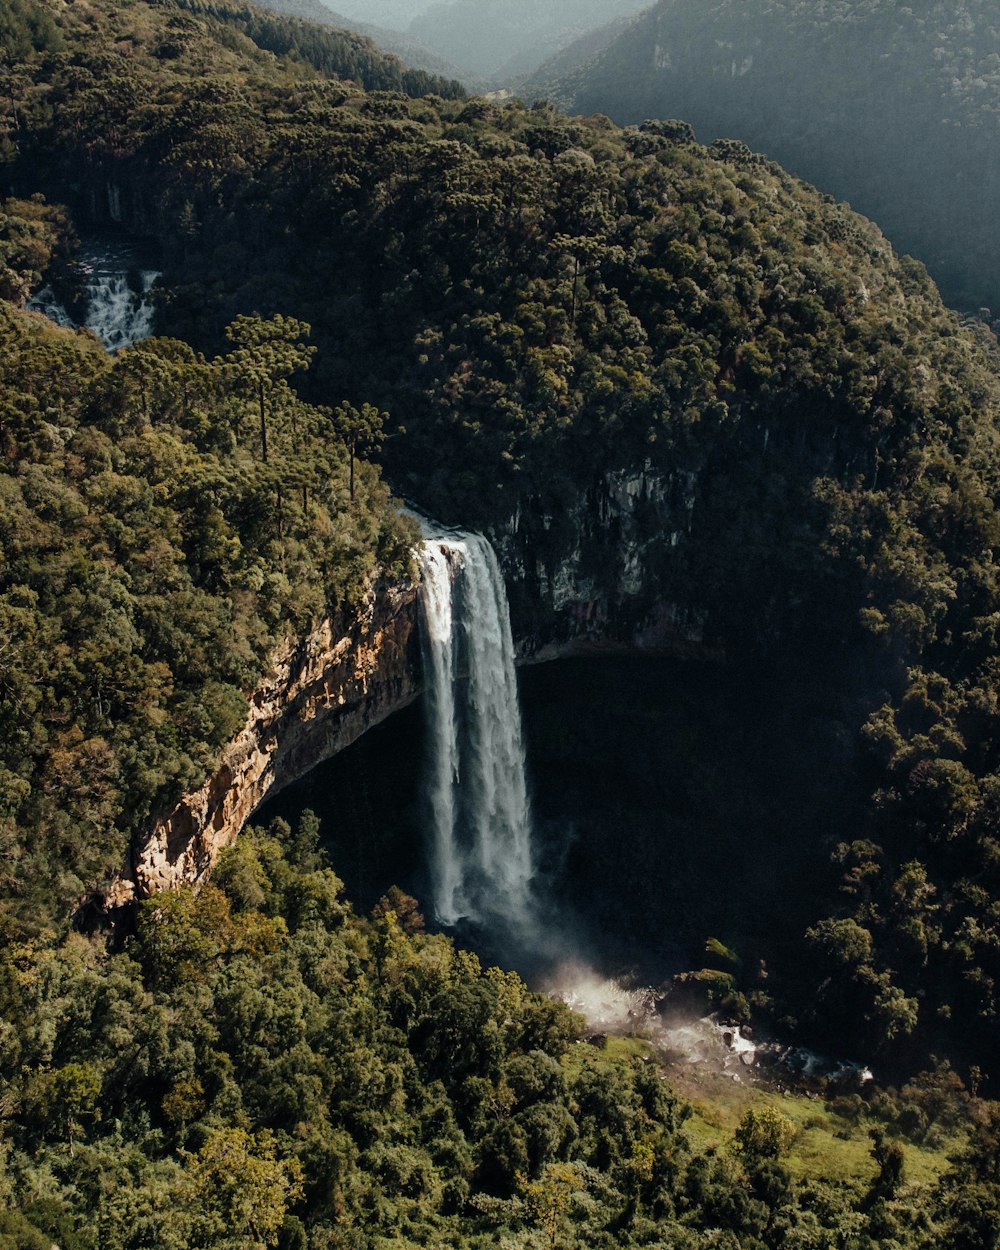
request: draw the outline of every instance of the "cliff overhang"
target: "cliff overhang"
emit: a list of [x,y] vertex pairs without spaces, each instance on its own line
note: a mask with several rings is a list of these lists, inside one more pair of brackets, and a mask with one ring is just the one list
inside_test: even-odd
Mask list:
[[415,581],[373,583],[360,604],[323,619],[306,637],[290,640],[275,654],[270,672],[251,694],[245,726],[226,747],[213,773],[198,790],[186,795],[134,842],[127,862],[102,897],[91,902],[101,916],[114,916],[164,889],[201,882],[266,797],[284,788],[358,739],[363,733],[414,700],[422,690],[419,638],[419,587]]
[[[127,862],[106,891],[84,910],[101,918],[122,916],[137,902],[179,885],[201,883],[262,803],[356,741],[371,728],[414,701],[422,693],[420,582],[408,577],[397,582],[374,581],[362,601],[322,620],[306,637],[289,640],[274,656],[270,671],[250,696],[246,721],[202,786],[186,795],[135,839]],[[572,537],[552,563],[535,559],[533,540],[516,521],[492,535],[513,594],[515,644],[519,665],[583,655],[634,653],[706,654],[699,614],[664,600],[651,583],[648,544],[633,515],[637,500],[662,500],[662,484],[644,473],[628,479],[609,477],[598,500],[583,500],[571,525]],[[583,571],[595,563],[609,571],[601,585]]]

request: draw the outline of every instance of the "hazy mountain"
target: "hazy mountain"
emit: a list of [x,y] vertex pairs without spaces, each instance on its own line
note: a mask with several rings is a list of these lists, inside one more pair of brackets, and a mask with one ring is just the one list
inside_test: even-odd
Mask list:
[[340,6],[340,11],[350,19],[400,31],[404,31],[413,19],[433,7],[435,0],[345,0]]
[[414,19],[407,32],[447,59],[478,74],[506,82],[530,72],[578,38],[618,17],[637,13],[645,7],[646,0],[502,0],[486,6],[479,0],[454,0],[435,6]]
[[738,138],[879,221],[897,246],[922,258],[953,302],[1000,307],[1000,259],[992,237],[1000,207],[1000,171],[994,158],[1000,133],[1000,19],[991,0],[955,0],[910,6],[895,0],[830,5],[813,0],[662,0],[600,51],[579,44],[533,77],[528,87],[582,113],[601,111],[626,124],[651,117],[680,117],[692,122],[704,143],[722,136]]
[[274,12],[303,18],[323,25],[354,32],[369,38],[383,51],[398,57],[410,67],[451,79],[462,79],[472,88],[485,85],[470,79],[466,72],[438,55],[429,48],[398,30],[384,28],[332,9],[320,0],[257,0],[262,6]]
[[544,99],[561,106],[564,102],[573,105],[577,74],[614,43],[634,22],[642,19],[642,14],[625,16],[590,31],[574,40],[533,70],[525,73],[515,85],[518,94],[529,100]]

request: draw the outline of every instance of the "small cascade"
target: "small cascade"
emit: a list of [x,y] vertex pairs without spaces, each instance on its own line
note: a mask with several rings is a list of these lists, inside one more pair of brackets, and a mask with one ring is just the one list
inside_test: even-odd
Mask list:
[[124,273],[93,271],[87,282],[87,312],[84,324],[95,332],[110,351],[116,351],[149,337],[153,328],[154,309],[149,294],[158,274],[154,271],[140,271],[141,293],[135,292]]
[[[86,312],[82,324],[94,331],[111,352],[117,351],[149,337],[153,330],[154,310],[149,294],[160,273],[151,269],[138,269],[138,291],[129,280],[129,273],[133,268],[131,254],[121,249],[102,252],[94,251],[81,257],[81,265],[86,276],[84,290]],[[50,287],[46,286],[37,292],[28,303],[27,308],[44,314],[58,325],[69,329],[78,325]]]
[[509,612],[503,579],[493,549],[480,533],[457,532],[427,539],[421,548],[423,630],[430,746],[428,789],[432,836],[434,906],[440,921],[450,926],[464,920],[502,930],[512,936],[526,937],[533,924],[532,876],[534,872],[530,810]]
[[62,328],[75,328],[75,324],[64,306],[56,295],[51,286],[46,285],[37,291],[27,303],[27,309],[41,313]]

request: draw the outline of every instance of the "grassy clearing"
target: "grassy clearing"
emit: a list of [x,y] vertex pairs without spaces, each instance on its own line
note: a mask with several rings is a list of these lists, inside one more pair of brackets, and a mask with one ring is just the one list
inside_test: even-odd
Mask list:
[[[665,1078],[677,1095],[690,1104],[693,1113],[686,1126],[693,1144],[700,1150],[723,1147],[729,1143],[747,1107],[767,1105],[781,1112],[795,1126],[796,1134],[785,1162],[796,1178],[867,1184],[877,1170],[872,1158],[867,1124],[855,1124],[827,1110],[821,1097],[800,1093],[780,1093],[746,1085],[697,1065],[671,1063],[664,1068]],[[932,1185],[948,1166],[948,1158],[962,1142],[957,1136],[934,1149],[902,1142],[906,1160],[906,1177],[909,1185],[922,1187]],[[611,1064],[628,1062],[637,1057],[656,1062],[652,1046],[637,1038],[609,1037],[604,1050],[582,1045],[575,1048],[567,1058],[568,1067],[577,1069],[588,1060]]]

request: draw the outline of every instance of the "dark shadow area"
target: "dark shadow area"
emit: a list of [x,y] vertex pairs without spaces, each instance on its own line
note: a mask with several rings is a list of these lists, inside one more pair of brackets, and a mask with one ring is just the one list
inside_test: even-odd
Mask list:
[[344,752],[314,769],[305,777],[264,804],[251,820],[256,825],[265,825],[277,816],[294,824],[303,810],[312,809],[320,819],[323,842],[334,869],[344,882],[347,895],[357,910],[367,912],[394,883],[422,901],[429,895],[422,809],[422,788],[424,745],[424,712],[421,700],[376,726]]
[[[795,966],[794,952],[831,882],[830,850],[861,818],[857,770],[846,725],[811,697],[809,679],[776,681],[773,672],[735,674],[721,664],[638,657],[566,660],[520,670],[520,687],[538,852],[537,894],[545,929],[536,951],[506,951],[481,932],[458,934],[487,958],[514,963],[528,975],[574,953],[608,975],[629,971],[653,983],[681,969],[699,967],[706,939],[714,936],[738,951],[745,961],[776,958]],[[429,898],[422,785],[425,741],[423,707],[417,703],[368,733],[360,742],[266,804],[253,819],[259,825],[279,815],[292,822],[305,807],[318,813],[331,860],[356,908],[366,912],[393,883],[425,902]]]

